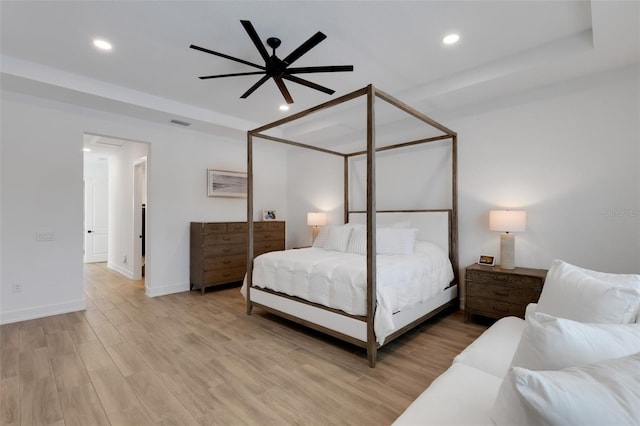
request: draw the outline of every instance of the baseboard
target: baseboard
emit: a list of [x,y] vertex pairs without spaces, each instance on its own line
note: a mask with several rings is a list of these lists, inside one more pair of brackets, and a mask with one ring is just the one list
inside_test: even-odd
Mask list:
[[63,314],[85,310],[86,308],[86,303],[84,297],[82,299],[64,303],[21,309],[10,311],[4,311],[0,313],[0,324],[7,324],[16,322],[30,320],[55,315]]
[[131,271],[120,266],[112,263],[108,261],[107,266],[108,268],[113,270],[121,274],[130,279],[134,279],[132,271]]
[[146,295],[149,297],[155,297],[160,296],[182,292],[189,291],[190,285],[187,283],[180,284],[166,286],[156,287],[151,287],[146,286]]

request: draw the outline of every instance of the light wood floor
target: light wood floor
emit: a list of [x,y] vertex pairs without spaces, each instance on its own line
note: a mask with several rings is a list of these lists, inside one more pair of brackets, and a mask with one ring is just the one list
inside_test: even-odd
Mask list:
[[245,304],[237,286],[208,292],[203,296],[197,291],[152,298],[145,297],[143,281],[131,281],[99,264],[85,266],[86,311],[0,326],[0,423],[7,425],[125,425],[165,424],[208,425],[286,425],[389,425],[440,374],[449,366],[454,356],[480,334],[486,326],[464,323],[460,312],[435,318],[380,350],[377,368],[369,369],[363,350],[280,319],[258,309],[250,316],[245,315]]

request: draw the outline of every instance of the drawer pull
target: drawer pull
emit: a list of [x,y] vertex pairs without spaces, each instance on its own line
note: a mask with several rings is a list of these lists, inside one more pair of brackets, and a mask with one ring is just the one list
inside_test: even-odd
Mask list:
[[227,265],[233,263],[229,260],[225,260],[224,259],[223,264]]
[[500,296],[505,297],[509,296],[509,292],[505,291],[501,291],[493,290],[493,294],[497,296]]
[[232,238],[228,236],[224,236],[223,239],[225,241],[230,241],[231,239]]
[[264,248],[271,248],[271,244],[266,244],[265,243]]
[[223,252],[227,253],[231,251],[231,247],[225,247],[223,250]]
[[227,278],[228,277],[232,275],[229,273],[225,273],[224,272],[223,277]]
[[507,312],[509,311],[508,307],[503,306],[499,306],[493,305],[493,309],[496,311],[501,312]]

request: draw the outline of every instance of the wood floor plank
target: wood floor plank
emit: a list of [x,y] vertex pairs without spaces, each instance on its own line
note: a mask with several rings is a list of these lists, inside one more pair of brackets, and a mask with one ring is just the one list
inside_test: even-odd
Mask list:
[[45,378],[23,383],[20,383],[20,419],[21,425],[52,425],[64,420],[63,414],[54,378],[52,377]]
[[143,281],[129,280],[99,263],[85,265],[85,290],[88,308],[84,311],[0,326],[0,424],[31,425],[278,425],[389,425],[440,374],[449,367],[454,356],[485,330],[487,325],[464,323],[462,312],[442,313],[380,349],[377,368],[369,369],[365,350],[257,309],[247,317],[245,302],[235,285],[207,291],[204,296],[197,292],[186,292],[155,298],[146,297]]

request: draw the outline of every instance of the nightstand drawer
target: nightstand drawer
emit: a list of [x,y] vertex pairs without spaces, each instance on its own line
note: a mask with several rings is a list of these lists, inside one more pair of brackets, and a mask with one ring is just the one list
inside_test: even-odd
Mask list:
[[467,281],[467,296],[490,299],[497,301],[504,301],[517,304],[527,304],[534,300],[538,299],[541,291],[539,287],[533,288],[511,287],[503,285],[499,285],[479,283],[472,281]]
[[525,308],[526,310],[526,304],[516,304],[507,302],[481,298],[472,298],[467,301],[466,309],[478,314],[494,318],[501,318],[507,316],[517,316],[524,319]]
[[538,277],[529,276],[487,271],[471,270],[467,269],[466,274],[466,280],[498,285],[499,284],[523,287],[529,287],[541,289],[542,287],[542,279]]

